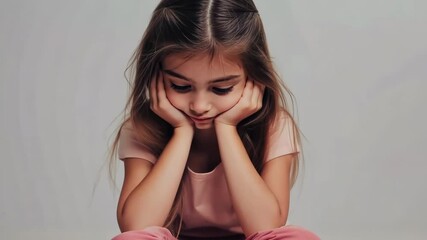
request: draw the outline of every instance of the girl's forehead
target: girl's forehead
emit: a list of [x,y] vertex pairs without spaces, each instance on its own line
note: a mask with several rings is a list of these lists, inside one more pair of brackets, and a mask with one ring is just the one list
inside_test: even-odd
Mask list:
[[162,64],[163,68],[168,69],[192,68],[216,70],[225,69],[236,71],[243,71],[242,62],[238,56],[228,56],[220,53],[213,55],[213,56],[207,53],[192,54],[188,53],[174,53],[170,54],[164,58]]

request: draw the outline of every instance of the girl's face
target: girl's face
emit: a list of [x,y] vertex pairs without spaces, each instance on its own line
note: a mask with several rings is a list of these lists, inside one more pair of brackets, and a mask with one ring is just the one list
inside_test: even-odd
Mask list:
[[165,58],[162,64],[163,73],[165,84],[166,95],[173,106],[185,113],[194,122],[196,129],[207,129],[213,127],[213,121],[217,116],[233,107],[239,100],[242,94],[246,81],[246,76],[242,67],[241,61],[236,58],[228,58],[218,55],[211,59],[209,55],[203,54],[193,56],[189,59],[183,54],[172,54]]

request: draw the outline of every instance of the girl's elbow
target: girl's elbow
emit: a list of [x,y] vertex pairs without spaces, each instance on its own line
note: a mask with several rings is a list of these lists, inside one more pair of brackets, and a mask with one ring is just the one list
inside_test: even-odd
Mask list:
[[150,226],[154,226],[153,224],[149,224],[140,222],[130,221],[125,221],[121,220],[123,221],[119,222],[119,227],[121,232],[133,231],[136,230],[142,230]]
[[134,230],[142,230],[148,227],[155,226],[161,226],[163,225],[159,222],[161,221],[156,221],[153,217],[149,217],[145,214],[141,215],[142,214],[138,214],[136,215],[131,213],[125,214],[127,213],[124,213],[120,216],[118,216],[118,224],[121,232],[133,231]]
[[132,225],[132,221],[129,220],[129,219],[122,215],[118,216],[117,215],[118,225],[121,232],[125,232],[133,230],[137,230],[136,225],[135,227],[133,223]]
[[283,226],[285,225],[287,220],[287,216],[277,215],[273,217],[269,225],[269,228],[272,229],[278,228]]
[[275,229],[280,227],[285,226],[287,219],[287,215],[283,216],[279,214],[273,214],[275,215],[270,215],[270,216],[267,221],[265,220],[261,221],[250,226],[244,227],[243,230],[246,237],[248,237],[253,234],[258,232]]
[[284,215],[280,213],[278,213],[271,216],[269,224],[265,227],[267,231],[268,230],[279,228],[283,226],[285,226],[287,219],[287,214]]
[[280,215],[278,219],[279,222],[277,223],[281,226],[282,226],[286,225],[288,217],[288,213],[287,212],[283,214],[280,214]]

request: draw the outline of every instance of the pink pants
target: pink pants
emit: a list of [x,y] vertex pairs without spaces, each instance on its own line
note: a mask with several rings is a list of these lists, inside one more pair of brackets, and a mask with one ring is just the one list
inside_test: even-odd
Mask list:
[[[287,225],[276,229],[263,231],[255,233],[245,239],[248,240],[310,240],[320,240],[320,238],[312,232],[308,230],[298,226],[291,225]],[[172,235],[168,229],[161,227],[148,227],[143,230],[139,230],[124,232],[114,237],[112,240],[172,240],[176,240],[176,238]]]

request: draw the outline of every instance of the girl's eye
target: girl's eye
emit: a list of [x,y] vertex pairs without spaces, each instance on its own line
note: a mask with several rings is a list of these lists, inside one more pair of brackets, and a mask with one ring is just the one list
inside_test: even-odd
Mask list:
[[189,91],[190,89],[191,91],[191,86],[189,85],[178,85],[171,83],[171,88],[178,92],[183,93],[185,93]]
[[232,91],[233,87],[234,86],[227,88],[218,88],[216,87],[212,88],[212,91],[217,94],[220,95],[225,95]]

